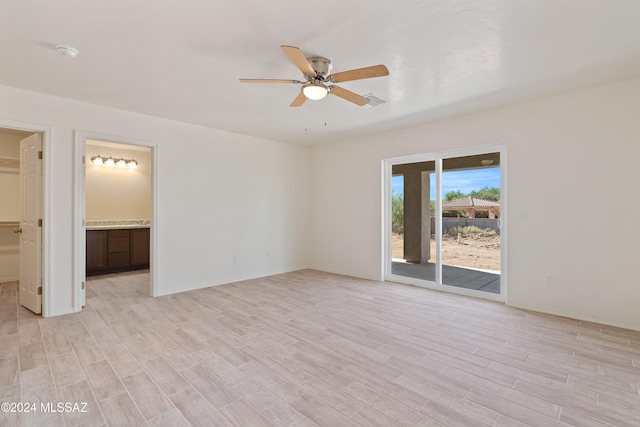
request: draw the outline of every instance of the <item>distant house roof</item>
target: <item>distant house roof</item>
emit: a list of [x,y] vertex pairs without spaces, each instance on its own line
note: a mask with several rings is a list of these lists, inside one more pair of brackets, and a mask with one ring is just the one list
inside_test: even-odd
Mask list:
[[471,208],[498,209],[500,208],[500,202],[492,201],[469,196],[466,197],[443,203],[443,209],[448,210],[462,210]]

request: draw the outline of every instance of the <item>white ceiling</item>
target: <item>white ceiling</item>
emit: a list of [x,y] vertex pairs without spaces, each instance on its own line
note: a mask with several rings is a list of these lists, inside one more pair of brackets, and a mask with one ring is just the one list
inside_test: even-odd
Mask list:
[[[640,75],[640,0],[390,0],[301,2],[288,0],[120,0],[98,1],[76,0],[0,1],[0,84],[240,133],[308,145],[354,137],[485,108]],[[387,65],[391,76],[344,83],[340,86],[363,95],[370,93],[388,102],[372,108],[362,108],[334,96],[293,109],[288,106],[301,89],[296,85],[240,84],[238,78],[302,79],[302,75],[279,48],[282,44],[297,46],[308,56],[324,56],[332,59],[335,72],[379,64]],[[69,44],[81,52],[74,61],[55,52],[55,44]]]

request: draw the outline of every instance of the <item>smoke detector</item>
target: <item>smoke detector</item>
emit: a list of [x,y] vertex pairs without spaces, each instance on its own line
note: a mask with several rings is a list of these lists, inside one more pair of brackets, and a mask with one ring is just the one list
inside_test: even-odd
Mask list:
[[75,48],[70,46],[62,45],[58,45],[57,44],[56,49],[62,56],[67,57],[72,59],[76,57],[79,53],[79,51]]

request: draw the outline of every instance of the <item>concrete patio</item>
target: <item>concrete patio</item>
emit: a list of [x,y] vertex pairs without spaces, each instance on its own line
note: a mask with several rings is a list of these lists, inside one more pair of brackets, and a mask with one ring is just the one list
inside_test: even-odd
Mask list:
[[[491,293],[500,294],[500,274],[487,272],[468,268],[445,265],[443,265],[442,270],[443,277],[442,281],[445,285]],[[435,282],[435,263],[430,263],[420,264],[416,263],[396,262],[392,262],[392,274],[418,279]]]

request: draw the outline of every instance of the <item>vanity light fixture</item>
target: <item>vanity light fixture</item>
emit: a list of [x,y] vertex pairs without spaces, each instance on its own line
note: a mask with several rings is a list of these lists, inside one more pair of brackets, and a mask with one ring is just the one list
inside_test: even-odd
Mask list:
[[98,155],[90,157],[91,162],[96,165],[115,166],[121,168],[128,168],[133,169],[137,168],[138,164],[135,159],[126,159],[121,157],[120,159],[115,159],[111,156],[108,157],[104,156]]
[[91,162],[94,164],[99,165],[103,165],[104,163],[104,158],[99,155],[97,156],[95,156],[91,157]]

